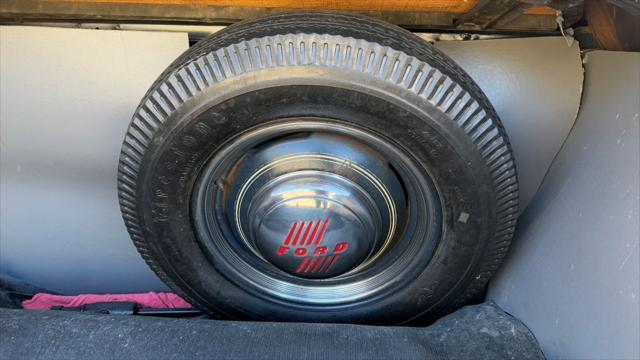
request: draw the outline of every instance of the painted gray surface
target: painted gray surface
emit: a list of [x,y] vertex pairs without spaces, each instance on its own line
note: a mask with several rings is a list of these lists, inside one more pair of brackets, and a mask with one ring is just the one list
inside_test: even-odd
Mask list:
[[483,40],[462,42],[454,41],[436,43],[437,47],[458,62],[478,84],[491,101],[503,123],[512,145],[517,167],[520,189],[520,212],[524,210],[535,194],[546,172],[574,123],[580,104],[583,79],[583,70],[577,41],[570,48],[563,37],[544,37],[540,38]]
[[520,220],[514,244],[506,262],[491,285],[488,296],[508,312],[520,319],[533,331],[547,357],[562,359],[640,359],[640,316],[639,309],[640,287],[639,241],[640,134],[639,125],[640,101],[640,53],[597,52],[589,53],[585,59],[586,77],[583,103],[575,125],[536,197]]
[[166,288],[147,267],[134,248],[125,230],[118,207],[115,182],[118,155],[123,137],[131,116],[140,99],[157,76],[170,62],[187,48],[186,34],[102,31],[47,28],[1,27],[0,35],[0,271],[35,285],[64,293],[85,292],[124,292]]
[[[140,259],[125,232],[117,203],[115,178],[117,159],[124,132],[139,100],[157,75],[188,46],[186,34],[178,33],[81,30],[48,28],[0,27],[0,271],[23,281],[64,293],[91,292],[128,292],[166,289]],[[546,38],[439,43],[439,47],[463,65],[487,93],[505,124],[514,144],[525,144],[515,147],[522,192],[534,190],[547,169],[547,159],[555,154],[574,119],[582,76],[577,47],[569,49],[562,38]],[[528,99],[534,95],[542,100],[535,103]],[[537,152],[545,156],[521,156]]]

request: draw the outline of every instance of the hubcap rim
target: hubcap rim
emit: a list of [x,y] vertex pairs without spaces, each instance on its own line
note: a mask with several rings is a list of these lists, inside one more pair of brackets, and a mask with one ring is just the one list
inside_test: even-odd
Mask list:
[[[417,181],[433,186],[422,177],[408,181],[407,177],[416,175],[406,158],[388,143],[362,130],[320,120],[297,120],[297,127],[291,121],[270,125],[247,132],[216,153],[202,172],[194,191],[193,202],[194,221],[199,239],[214,259],[214,264],[234,282],[239,282],[259,295],[306,303],[337,304],[355,300],[381,291],[403,271],[402,265],[413,261],[407,255],[411,247],[422,246],[409,239],[434,231],[433,227],[420,225],[417,216],[428,225],[437,222],[437,197],[433,188],[427,194]],[[429,208],[419,209],[419,201],[410,201],[417,195],[423,197]]]

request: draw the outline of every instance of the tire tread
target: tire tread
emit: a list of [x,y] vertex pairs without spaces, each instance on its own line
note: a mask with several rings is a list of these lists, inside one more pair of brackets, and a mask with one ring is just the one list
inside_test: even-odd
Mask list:
[[[278,66],[328,66],[348,68],[382,78],[422,97],[459,125],[476,145],[487,166],[492,169],[497,204],[503,204],[498,213],[498,224],[493,241],[489,241],[481,263],[477,266],[471,282],[451,308],[463,305],[484,287],[504,257],[512,239],[518,208],[518,190],[515,164],[511,159],[511,145],[494,109],[475,82],[458,66],[437,49],[407,31],[390,24],[361,16],[319,11],[280,14],[261,19],[244,21],[230,26],[193,46],[174,61],[154,82],[136,110],[124,141],[119,163],[118,178],[118,193],[125,223],[132,240],[145,261],[167,285],[195,306],[203,307],[177,286],[154,258],[152,246],[143,234],[140,214],[136,205],[136,184],[147,147],[166,120],[179,106],[207,87],[242,73]],[[296,40],[301,33],[314,34],[308,45]]]

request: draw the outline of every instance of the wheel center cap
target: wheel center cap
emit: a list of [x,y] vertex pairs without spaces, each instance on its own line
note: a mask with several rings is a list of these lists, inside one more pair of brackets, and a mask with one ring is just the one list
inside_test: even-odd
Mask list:
[[321,172],[301,172],[286,175],[271,182],[254,198],[256,205],[251,212],[252,220],[251,238],[262,256],[279,268],[293,275],[308,278],[327,278],[342,274],[356,267],[372,252],[379,234],[374,224],[375,210],[363,190],[350,180],[333,174]]

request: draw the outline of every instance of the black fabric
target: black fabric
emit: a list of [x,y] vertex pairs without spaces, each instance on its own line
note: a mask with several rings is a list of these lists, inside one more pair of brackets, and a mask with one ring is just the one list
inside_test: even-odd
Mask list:
[[125,358],[148,359],[184,359],[203,358],[226,359],[492,359],[542,359],[543,357],[533,336],[523,324],[501,310],[493,303],[465,307],[426,328],[361,326],[357,325],[250,322],[225,321],[202,319],[176,319],[130,316],[98,315],[57,311],[32,311],[0,309],[0,359],[121,359]]

